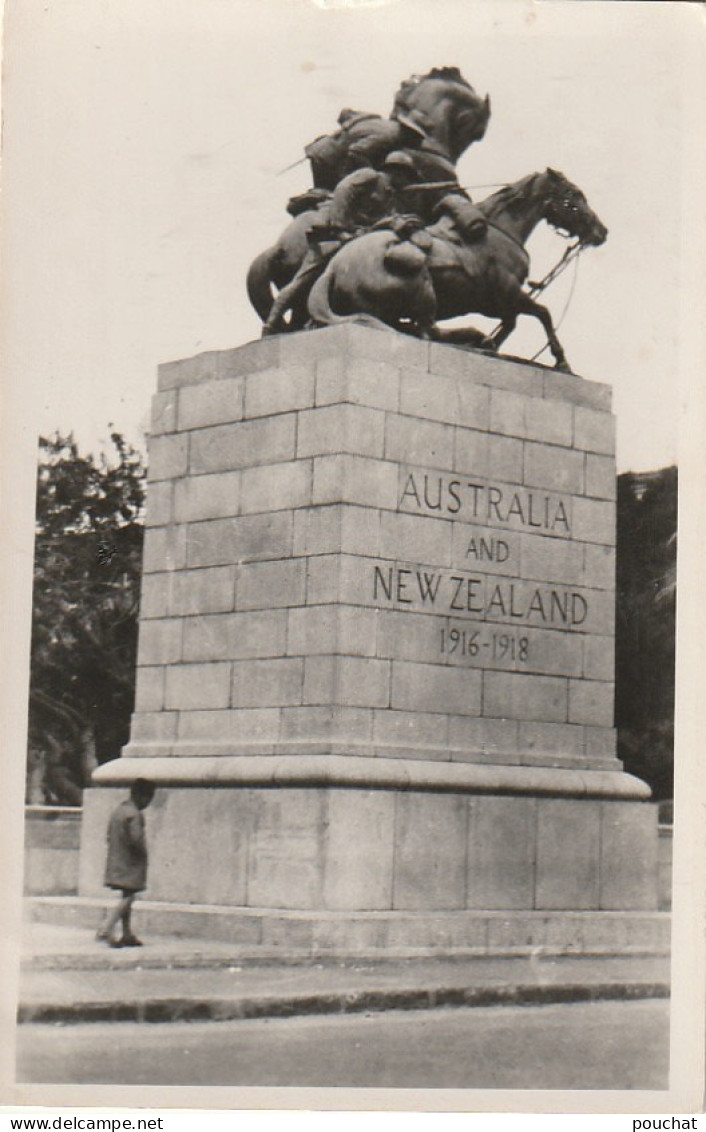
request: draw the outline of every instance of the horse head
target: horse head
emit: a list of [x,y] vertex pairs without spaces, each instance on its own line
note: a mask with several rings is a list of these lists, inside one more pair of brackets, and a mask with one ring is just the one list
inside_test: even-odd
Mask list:
[[403,83],[396,95],[392,116],[405,113],[422,128],[429,139],[442,149],[445,155],[454,163],[471,144],[484,136],[490,115],[490,101],[488,96],[481,98],[456,67],[435,68],[422,76],[413,76]]
[[541,190],[543,197],[543,218],[554,227],[579,240],[582,245],[599,246],[605,242],[609,231],[590,207],[583,192],[560,172],[548,168],[545,173],[539,175],[537,188]]

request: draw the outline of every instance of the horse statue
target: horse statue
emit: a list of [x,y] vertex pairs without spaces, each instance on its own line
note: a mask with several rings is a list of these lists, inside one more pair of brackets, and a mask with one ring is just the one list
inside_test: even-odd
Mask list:
[[[395,95],[393,109],[389,118],[343,110],[338,118],[342,125],[338,133],[317,139],[304,149],[312,165],[314,188],[290,200],[290,211],[294,217],[276,243],[255,258],[248,271],[247,288],[250,301],[263,322],[267,322],[275,299],[273,288],[280,290],[291,282],[306,256],[312,231],[325,225],[331,210],[331,195],[344,177],[359,168],[381,169],[389,155],[396,151],[409,157],[417,182],[432,190],[424,195],[430,206],[447,191],[444,187],[456,182],[455,163],[471,144],[484,136],[490,114],[489,97],[481,98],[456,67],[441,67],[404,81]],[[291,313],[290,328],[301,327],[309,316],[301,305]]]
[[395,96],[392,112],[387,119],[375,114],[357,112],[347,108],[339,115],[339,128],[336,133],[319,137],[304,148],[311,165],[314,187],[331,191],[344,175],[359,167],[379,168],[387,155],[396,149],[410,153],[421,180],[444,180],[455,176],[454,167],[460,156],[471,144],[484,136],[490,114],[490,97],[481,98],[456,67],[441,67],[411,78],[402,83]]
[[608,231],[589,206],[583,192],[560,173],[549,168],[505,187],[471,209],[480,208],[489,226],[483,239],[470,242],[463,223],[469,203],[457,193],[446,196],[438,206],[439,220],[402,241],[392,230],[371,231],[347,243],[335,254],[309,294],[308,309],[315,326],[354,320],[412,331],[424,337],[445,338],[435,322],[474,312],[501,320],[500,330],[491,338],[477,334],[478,346],[495,350],[513,331],[520,314],[532,315],[542,323],[556,367],[570,372],[564,351],[556,335],[550,311],[522,289],[529,272],[529,257],[523,245],[541,219],[579,242],[580,247],[603,245]]

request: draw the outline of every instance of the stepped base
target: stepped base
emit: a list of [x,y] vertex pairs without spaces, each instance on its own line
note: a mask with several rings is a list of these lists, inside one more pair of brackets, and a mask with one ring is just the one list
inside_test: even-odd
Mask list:
[[[135,903],[135,925],[140,934],[224,941],[255,958],[304,958],[318,955],[388,958],[404,956],[517,956],[540,952],[546,955],[668,955],[671,918],[665,913],[613,912],[513,912],[471,911],[428,913],[379,912],[301,912],[278,909],[253,909],[203,905],[193,906],[144,900]],[[33,921],[95,930],[105,904],[100,899],[35,897],[28,902]]]

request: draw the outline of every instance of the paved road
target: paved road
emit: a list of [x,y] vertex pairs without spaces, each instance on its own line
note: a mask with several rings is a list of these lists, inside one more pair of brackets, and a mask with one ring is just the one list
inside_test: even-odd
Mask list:
[[666,1089],[668,1062],[668,1003],[650,1001],[390,1012],[370,1015],[319,1016],[217,1023],[22,1025],[18,1032],[18,1079],[23,1082],[47,1082],[202,1085],[594,1089]]

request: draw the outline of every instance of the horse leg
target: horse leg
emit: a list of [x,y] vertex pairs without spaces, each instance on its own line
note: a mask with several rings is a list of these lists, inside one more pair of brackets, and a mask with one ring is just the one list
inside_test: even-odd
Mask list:
[[536,302],[532,297],[525,293],[521,293],[518,297],[517,313],[527,314],[537,318],[541,323],[547,336],[548,344],[555,361],[555,368],[570,373],[572,372],[568,363],[562,347],[556,335],[551,314],[548,308]]
[[517,321],[517,314],[513,314],[504,318],[497,330],[484,338],[481,344],[481,349],[488,349],[497,352],[502,344],[503,344],[515,329]]

